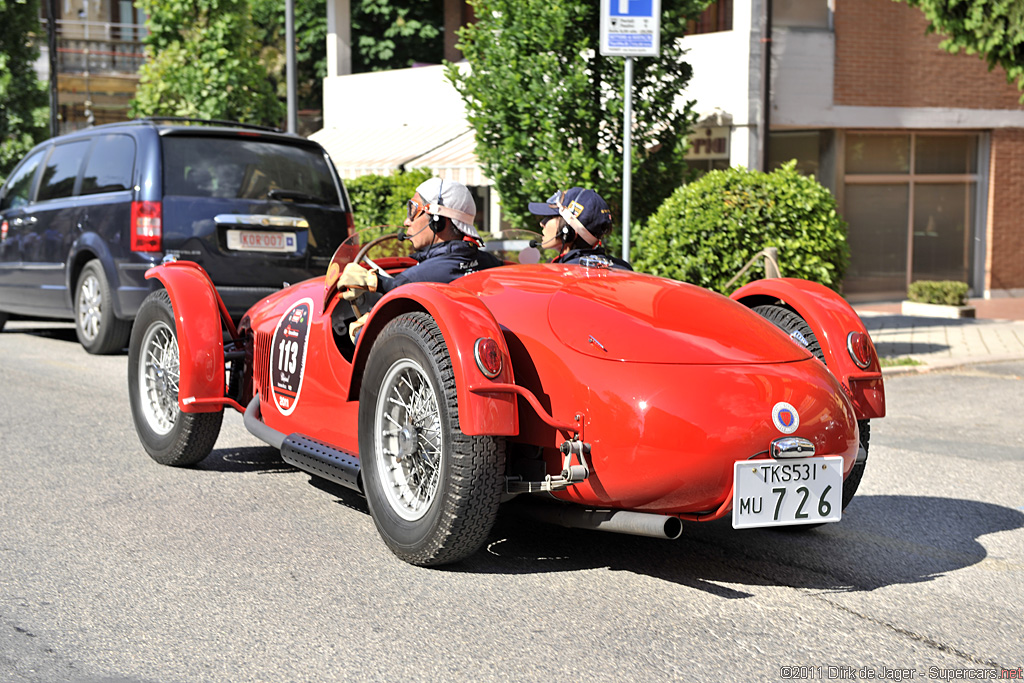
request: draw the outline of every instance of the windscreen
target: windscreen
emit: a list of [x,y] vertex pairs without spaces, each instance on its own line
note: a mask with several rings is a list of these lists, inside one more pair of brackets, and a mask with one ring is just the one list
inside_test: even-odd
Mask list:
[[188,137],[175,135],[162,138],[164,195],[236,199],[263,199],[283,197],[294,201],[340,205],[338,193],[324,154],[317,149],[283,144],[279,142],[239,137],[220,138],[205,136]]

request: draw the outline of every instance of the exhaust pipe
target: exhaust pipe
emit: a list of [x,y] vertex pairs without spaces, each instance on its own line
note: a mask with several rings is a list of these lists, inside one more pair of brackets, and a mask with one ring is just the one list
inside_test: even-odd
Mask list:
[[658,514],[619,510],[599,509],[590,509],[568,504],[560,505],[534,504],[522,506],[518,509],[519,513],[528,518],[569,528],[578,528],[665,539],[678,539],[682,532],[682,521],[676,517]]

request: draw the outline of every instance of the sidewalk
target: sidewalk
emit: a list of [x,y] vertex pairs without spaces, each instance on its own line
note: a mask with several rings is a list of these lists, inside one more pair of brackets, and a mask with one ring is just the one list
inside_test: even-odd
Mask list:
[[873,340],[880,359],[910,359],[917,361],[922,365],[885,367],[885,374],[927,371],[933,369],[979,363],[1013,360],[1024,360],[1024,298],[1004,298],[1000,299],[971,299],[968,303],[976,308],[976,319],[947,319],[901,315],[899,302],[855,304],[854,308],[861,317]]

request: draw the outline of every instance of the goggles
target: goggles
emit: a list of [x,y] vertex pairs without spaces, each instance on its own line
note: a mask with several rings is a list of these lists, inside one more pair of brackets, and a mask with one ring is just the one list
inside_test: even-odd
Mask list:
[[412,199],[407,201],[407,216],[408,220],[412,221],[419,217],[422,213],[428,209],[429,205],[425,204],[421,204]]

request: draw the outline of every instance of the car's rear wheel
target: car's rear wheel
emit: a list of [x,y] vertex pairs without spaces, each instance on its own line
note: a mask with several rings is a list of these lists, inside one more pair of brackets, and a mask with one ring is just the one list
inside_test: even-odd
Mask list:
[[189,466],[198,463],[210,453],[218,437],[224,411],[208,413],[182,413],[178,404],[179,360],[173,308],[168,293],[164,290],[158,290],[147,297],[140,308],[132,332],[129,347],[128,372],[129,396],[134,424],[142,444],[151,457],[159,463],[172,466]]
[[[825,364],[825,358],[816,335],[804,319],[792,310],[777,304],[756,306],[752,310],[774,324],[789,335],[791,339],[808,349],[819,360]],[[854,465],[850,473],[843,482],[842,507],[844,511],[855,495],[864,473],[870,437],[870,429],[869,420],[859,420],[860,446],[863,450],[863,454]],[[794,526],[793,529],[806,529],[813,528],[818,525]]]
[[468,436],[460,432],[455,378],[445,340],[431,317],[424,313],[410,313],[395,318],[382,331],[371,352],[362,381],[359,414],[360,458],[369,509],[382,539],[399,558],[414,565],[439,565],[459,561],[479,550],[493,526],[501,496],[506,443],[502,437]]
[[131,321],[117,319],[114,315],[112,301],[111,290],[101,264],[98,260],[92,260],[85,265],[78,278],[74,298],[74,311],[77,337],[81,345],[91,354],[107,354],[118,351],[124,347],[131,331]]

